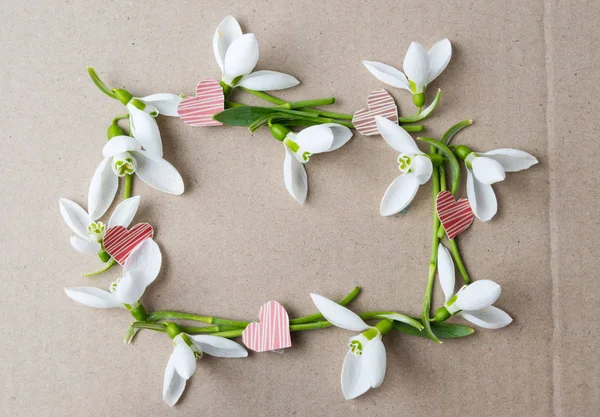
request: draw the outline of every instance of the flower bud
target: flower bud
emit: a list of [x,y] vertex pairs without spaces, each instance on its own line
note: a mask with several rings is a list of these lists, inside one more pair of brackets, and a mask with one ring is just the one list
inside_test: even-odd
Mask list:
[[425,95],[424,93],[421,93],[417,94],[413,94],[413,101],[415,105],[416,106],[420,108],[424,106],[425,102]]

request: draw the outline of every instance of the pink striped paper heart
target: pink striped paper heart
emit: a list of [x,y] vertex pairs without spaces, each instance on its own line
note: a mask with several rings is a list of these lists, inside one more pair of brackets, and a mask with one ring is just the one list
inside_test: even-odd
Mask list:
[[368,109],[362,109],[354,113],[352,122],[357,130],[362,134],[366,136],[379,135],[375,120],[375,116],[381,116],[387,118],[392,121],[397,122],[398,120],[398,109],[392,96],[384,89],[380,89],[372,92],[367,98]]
[[103,246],[105,251],[121,265],[123,265],[130,254],[140,243],[146,239],[153,237],[153,230],[152,226],[146,223],[140,223],[132,227],[129,231],[124,226],[113,226],[106,231],[103,240]]
[[191,126],[219,126],[223,124],[211,118],[213,115],[224,110],[224,97],[222,88],[217,80],[210,78],[206,78],[197,85],[196,90],[196,96],[183,99],[180,103],[177,110],[180,117],[185,123]]
[[453,239],[470,226],[474,219],[474,214],[469,203],[468,199],[462,198],[456,201],[453,195],[448,191],[442,191],[437,195],[436,202],[436,208],[438,216],[447,234],[449,239]]
[[276,301],[269,301],[261,307],[259,315],[259,323],[254,322],[249,324],[242,333],[242,342],[250,349],[257,352],[262,352],[276,350],[291,347],[291,337],[289,327],[289,317],[284,307]]

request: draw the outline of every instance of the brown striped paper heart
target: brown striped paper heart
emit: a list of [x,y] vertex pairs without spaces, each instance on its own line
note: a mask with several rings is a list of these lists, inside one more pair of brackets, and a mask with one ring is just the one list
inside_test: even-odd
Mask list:
[[105,251],[121,265],[123,266],[130,253],[141,243],[146,239],[153,237],[153,230],[152,226],[146,223],[140,223],[132,227],[129,231],[124,226],[113,226],[106,231],[103,240],[103,246]]
[[392,121],[397,122],[398,120],[398,109],[392,96],[384,89],[379,89],[372,92],[367,98],[368,109],[362,109],[354,113],[352,122],[357,130],[362,134],[366,136],[379,135],[375,120],[375,116],[381,116],[387,118]]
[[210,78],[206,78],[196,86],[196,97],[189,97],[181,101],[177,109],[180,118],[187,124],[191,126],[219,126],[223,124],[213,119],[212,116],[224,110],[224,97],[222,88],[217,80]]
[[257,352],[262,352],[282,349],[292,347],[289,325],[289,317],[287,312],[283,306],[276,301],[269,301],[261,307],[259,315],[259,323],[250,323],[245,329],[242,334],[242,342],[250,349]]
[[462,198],[456,201],[453,195],[448,191],[442,191],[437,195],[436,202],[436,208],[438,216],[444,228],[449,239],[453,239],[470,226],[474,219],[474,215],[469,202],[468,199]]

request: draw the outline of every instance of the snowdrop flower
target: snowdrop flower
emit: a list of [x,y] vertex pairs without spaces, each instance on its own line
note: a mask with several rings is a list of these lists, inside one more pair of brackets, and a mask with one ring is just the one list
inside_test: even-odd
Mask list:
[[171,322],[167,326],[167,332],[173,338],[174,349],[167,364],[165,372],[163,390],[163,398],[169,406],[173,406],[178,401],[184,390],[186,385],[186,381],[194,374],[197,364],[196,360],[202,357],[204,353],[212,356],[226,358],[240,358],[247,357],[248,353],[242,346],[231,340],[219,336],[201,335],[189,335],[181,332],[178,326]]
[[[139,320],[145,320],[145,311],[139,302],[146,288],[157,278],[162,262],[162,256],[159,248],[153,239],[146,239],[131,252],[123,267],[123,276],[111,284],[109,292],[93,287],[78,287],[64,288],[67,296],[78,303],[95,308],[109,308],[124,307],[131,311],[135,318]],[[136,311],[140,311],[141,317],[135,315]]]
[[438,261],[439,279],[445,298],[445,305],[436,311],[435,316],[436,321],[443,321],[456,313],[477,326],[489,329],[498,329],[506,326],[512,322],[512,318],[504,311],[492,305],[499,297],[501,293],[501,287],[496,283],[490,280],[480,280],[463,287],[454,295],[455,281],[455,270],[453,261],[449,251],[440,243],[438,249]]
[[433,170],[433,165],[428,155],[420,151],[412,137],[401,127],[397,124],[381,116],[376,116],[376,121],[379,131],[390,147],[399,152],[398,162],[401,173],[389,186],[384,195],[380,205],[380,212],[382,216],[388,216],[393,215],[403,210],[411,203],[419,188],[419,186],[425,184],[431,177]]
[[115,89],[114,93],[119,100],[125,105],[130,115],[130,127],[132,135],[139,141],[147,152],[152,156],[156,158],[162,158],[163,154],[163,150],[161,136],[155,118],[158,114],[175,117],[179,117],[177,108],[183,97],[169,93],[163,93],[155,94],[140,98],[133,97],[130,93],[122,89]]
[[379,80],[391,86],[405,89],[412,92],[414,102],[417,107],[423,107],[425,98],[424,93],[428,84],[440,75],[447,66],[452,56],[452,49],[449,39],[443,39],[435,44],[429,51],[426,51],[422,45],[417,42],[412,42],[406,54],[403,65],[404,73],[393,67],[379,62],[369,61],[362,61],[366,68]]
[[[63,198],[59,198],[59,206],[62,217],[69,228],[77,235],[70,238],[70,242],[74,249],[81,253],[92,253],[99,254],[104,253],[102,247],[101,243],[103,239],[105,230],[113,226],[119,225],[127,228],[136,214],[139,204],[140,196],[135,196],[127,199],[121,202],[115,209],[106,225],[98,219],[103,216],[108,206],[99,206],[96,198],[91,195],[88,201],[89,214],[73,201]],[[105,257],[104,261],[108,260],[108,253]]]
[[528,153],[514,149],[499,149],[481,153],[472,152],[469,148],[463,145],[459,145],[456,149],[457,157],[464,159],[467,170],[467,193],[470,204],[475,216],[480,220],[485,222],[493,218],[497,211],[497,202],[496,197],[491,185],[504,180],[507,172],[515,172],[527,169],[538,163],[537,159]]
[[378,388],[384,380],[386,369],[386,350],[381,338],[391,330],[392,322],[388,320],[381,320],[376,327],[372,327],[367,324],[356,314],[350,310],[322,296],[315,294],[310,294],[313,302],[326,319],[336,327],[354,331],[363,332],[353,337],[349,340],[349,349],[345,357],[342,367],[341,380],[342,392],[345,399],[353,399],[363,394],[371,388]]
[[142,149],[142,144],[134,138],[127,136],[115,136],[107,142],[103,149],[104,158],[94,173],[89,189],[89,199],[95,203],[90,205],[90,215],[96,216],[95,210],[102,213],[109,207],[113,200],[118,188],[118,178],[135,173],[144,182],[157,190],[176,195],[182,194],[184,190],[183,180],[177,170],[168,162],[162,158],[153,156],[148,152]]
[[309,127],[298,133],[293,132],[283,126],[278,124],[270,125],[273,136],[283,142],[286,153],[283,166],[284,172],[284,181],[286,188],[292,197],[301,204],[306,200],[308,189],[308,181],[306,172],[304,166],[309,160],[311,155],[326,152],[330,152],[338,149],[349,141],[353,134],[349,128],[335,123],[328,123]]
[[239,86],[258,91],[268,91],[286,89],[298,85],[299,81],[294,77],[280,72],[264,70],[253,72],[259,58],[259,47],[255,35],[251,33],[243,34],[240,25],[233,16],[226,16],[217,27],[213,40],[213,47],[216,60],[222,72],[222,83],[231,88]]

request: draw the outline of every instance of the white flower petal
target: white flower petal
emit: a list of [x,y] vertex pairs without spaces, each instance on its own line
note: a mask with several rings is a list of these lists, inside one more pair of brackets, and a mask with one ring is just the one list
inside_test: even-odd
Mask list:
[[130,113],[130,120],[131,132],[134,138],[138,140],[147,152],[154,157],[163,157],[163,150],[160,132],[155,118],[146,112],[139,109],[132,104],[128,104],[127,107]]
[[439,280],[446,302],[454,295],[455,285],[455,267],[451,256],[448,250],[440,243],[438,246],[438,255],[437,259]]
[[320,126],[325,126],[330,128],[333,134],[334,138],[332,143],[330,147],[327,152],[335,151],[347,143],[351,139],[353,135],[352,130],[345,126],[339,124],[333,123],[327,123]]
[[305,202],[308,190],[308,181],[306,171],[303,164],[299,162],[295,155],[288,147],[284,145],[285,151],[286,152],[283,166],[284,176],[284,182],[287,190],[292,197],[297,201],[302,204]]
[[182,100],[181,96],[171,93],[158,93],[140,98],[140,100],[149,105],[153,106],[158,112],[161,115],[176,117],[180,116],[177,111],[177,108]]
[[82,209],[79,205],[72,201],[64,198],[59,198],[59,206],[60,212],[65,222],[70,229],[79,236],[86,240],[90,239],[87,229],[88,225],[92,222],[92,220],[86,211]]
[[82,239],[78,237],[72,236],[70,239],[70,243],[73,248],[78,252],[83,253],[94,254],[100,252],[101,248],[100,243]]
[[134,138],[129,136],[115,136],[107,142],[103,148],[103,154],[104,158],[113,157],[129,151],[137,151],[142,149],[141,143]]
[[412,163],[411,167],[412,173],[416,176],[418,180],[420,185],[427,183],[431,177],[433,172],[433,165],[431,161],[428,156],[422,155],[416,155]]
[[475,311],[462,311],[460,314],[463,318],[480,327],[488,329],[498,329],[507,326],[512,322],[512,318],[507,313],[500,309],[493,306],[491,306]]
[[383,216],[388,216],[396,214],[406,208],[413,200],[419,188],[419,180],[415,175],[409,174],[399,175],[390,185],[385,193],[380,204],[380,214]]
[[386,351],[383,343],[381,334],[378,334],[375,338],[365,345],[362,356],[363,366],[369,374],[369,380],[372,388],[378,388],[383,382],[386,371]]
[[362,358],[364,357],[356,355],[350,351],[348,351],[343,362],[341,376],[341,386],[344,397],[347,400],[353,399],[367,392],[371,387],[371,382],[368,371],[363,364]]
[[140,196],[135,196],[127,199],[118,204],[110,218],[107,225],[107,229],[119,225],[127,228],[133,219],[137,211],[139,204]]
[[300,82],[293,76],[280,72],[265,70],[261,70],[252,73],[246,76],[240,81],[238,85],[256,91],[272,91],[285,89],[297,86]]
[[467,194],[470,205],[475,216],[481,221],[490,221],[497,212],[497,201],[491,185],[483,184],[478,181],[474,176],[470,168],[467,167]]
[[212,356],[226,358],[241,358],[249,356],[247,350],[239,344],[231,340],[219,336],[203,335],[197,335],[193,336],[189,336],[202,352]]
[[498,299],[501,294],[501,287],[496,283],[490,280],[479,280],[465,287],[458,292],[456,301],[452,307],[458,310],[466,310],[470,311],[482,309],[491,305]]
[[143,275],[135,270],[129,273],[124,273],[122,277],[119,281],[114,294],[119,301],[123,304],[127,304],[132,305],[139,301],[143,295],[147,286],[145,284]]
[[173,339],[175,345],[173,354],[174,356],[174,363],[176,371],[183,379],[188,380],[194,373],[197,365],[194,353],[190,347],[186,344],[180,334]]
[[114,295],[107,291],[92,287],[73,287],[69,288],[65,288],[65,292],[68,297],[79,303],[90,307],[99,308],[110,308],[123,307]]
[[376,116],[375,119],[379,131],[390,147],[401,153],[413,155],[423,154],[417,146],[413,138],[400,126],[396,123],[388,119],[381,116]]
[[363,61],[363,63],[370,73],[375,76],[378,80],[383,82],[391,86],[405,89],[410,91],[409,83],[404,73],[393,67],[379,62],[369,61]]
[[440,75],[449,63],[452,55],[452,49],[450,41],[447,39],[443,39],[435,44],[428,52],[429,58],[429,63],[428,84],[432,82],[436,78]]
[[89,215],[92,220],[96,220],[103,216],[112,203],[116,194],[118,187],[118,177],[113,173],[111,163],[111,158],[105,158],[99,165],[94,174],[90,183],[88,194],[88,205]]
[[135,273],[135,277],[144,284],[144,288],[151,284],[157,277],[162,264],[162,255],[159,247],[153,239],[150,238],[143,241],[131,252],[124,265],[123,270],[124,275]]
[[526,152],[514,149],[498,149],[487,152],[481,154],[493,159],[502,165],[502,166],[506,172],[515,172],[527,169],[539,162],[534,156]]
[[345,307],[320,295],[311,293],[310,295],[317,308],[326,319],[335,326],[341,328],[354,331],[363,331],[371,328],[358,315]]
[[160,191],[176,195],[181,195],[184,191],[183,179],[175,168],[168,162],[161,158],[156,158],[144,151],[135,152],[135,158],[137,162],[136,174],[148,185]]
[[474,175],[479,182],[490,185],[504,180],[506,176],[505,171],[501,164],[495,160],[491,158],[479,156],[474,158],[470,161],[472,166],[472,170]]
[[259,57],[259,47],[254,34],[250,33],[243,35],[232,42],[225,55],[224,64],[224,72],[227,78],[225,82],[229,82],[237,77],[241,75],[246,75],[252,72],[258,61]]
[[181,396],[185,388],[186,382],[175,370],[175,351],[170,356],[170,357],[166,367],[163,385],[163,400],[170,406],[174,406]]
[[242,36],[242,31],[240,26],[236,19],[232,16],[227,16],[221,21],[216,30],[213,39],[213,47],[215,58],[222,72],[224,71],[224,67],[223,63],[225,59],[226,52],[232,42]]
[[321,125],[317,125],[306,128],[297,134],[294,140],[300,147],[300,151],[307,151],[313,154],[321,153],[327,151],[332,147],[334,139],[334,135],[332,131],[329,127]]
[[422,93],[428,82],[429,74],[430,61],[428,53],[423,47],[422,45],[417,42],[412,42],[408,50],[403,63],[404,72],[408,79],[414,83],[416,88],[412,93]]

